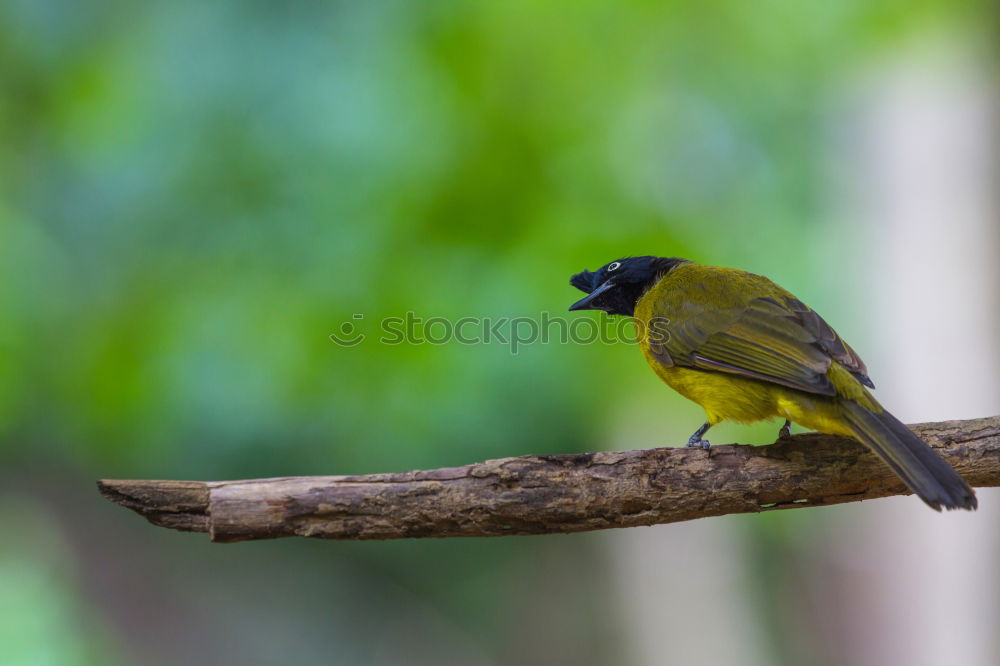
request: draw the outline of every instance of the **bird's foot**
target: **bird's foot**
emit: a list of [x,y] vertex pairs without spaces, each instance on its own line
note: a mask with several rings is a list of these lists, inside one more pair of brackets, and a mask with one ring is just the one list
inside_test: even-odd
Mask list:
[[711,445],[709,441],[703,438],[703,436],[711,426],[711,423],[706,422],[693,433],[687,442],[686,447],[698,447],[707,451],[710,449]]
[[711,443],[707,440],[696,436],[692,436],[687,442],[686,447],[696,447],[701,448],[708,451],[711,447]]
[[781,427],[778,434],[778,441],[783,440],[789,438],[791,435],[791,429],[790,431],[791,424],[790,420],[786,419],[784,423]]

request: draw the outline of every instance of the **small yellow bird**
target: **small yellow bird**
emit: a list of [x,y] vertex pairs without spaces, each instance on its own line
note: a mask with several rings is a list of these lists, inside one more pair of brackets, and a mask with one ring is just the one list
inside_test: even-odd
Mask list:
[[875,400],[867,388],[875,388],[861,359],[818,314],[766,277],[735,269],[699,265],[686,259],[644,256],[618,259],[593,272],[585,271],[572,276],[570,284],[588,294],[569,310],[599,309],[611,315],[634,316],[643,356],[666,385],[705,408],[706,421],[689,439],[688,446],[711,446],[703,437],[711,426],[725,420],[747,423],[779,417],[786,419],[779,436],[788,436],[791,422],[825,433],[852,436],[868,446],[892,468],[913,492],[934,509],[976,509],[976,494],[948,463]]

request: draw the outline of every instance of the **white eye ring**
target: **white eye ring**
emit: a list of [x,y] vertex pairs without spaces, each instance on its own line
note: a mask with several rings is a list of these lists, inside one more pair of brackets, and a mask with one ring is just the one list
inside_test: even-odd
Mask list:
[[621,263],[616,261],[616,262],[611,263],[607,268],[608,273],[609,272],[617,270],[621,265]]

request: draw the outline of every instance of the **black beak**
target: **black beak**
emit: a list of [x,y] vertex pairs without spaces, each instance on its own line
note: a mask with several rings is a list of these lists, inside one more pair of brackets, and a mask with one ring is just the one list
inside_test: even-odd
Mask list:
[[592,309],[602,309],[602,308],[592,306],[592,303],[601,295],[613,287],[614,283],[612,279],[609,279],[597,287],[589,294],[569,307],[569,311]]

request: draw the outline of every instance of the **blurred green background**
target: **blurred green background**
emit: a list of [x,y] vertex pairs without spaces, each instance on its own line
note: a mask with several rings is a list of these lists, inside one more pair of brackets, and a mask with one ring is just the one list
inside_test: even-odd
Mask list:
[[[631,253],[679,256],[766,273],[824,313],[858,349],[867,348],[854,271],[866,261],[856,230],[830,231],[829,133],[851,80],[925,36],[945,35],[987,54],[996,38],[994,5],[944,2],[316,2],[127,3],[1,0],[0,10],[0,355],[0,664],[642,664],[614,564],[624,532],[553,537],[365,543],[287,541],[218,546],[199,535],[168,533],[99,499],[92,482],[99,477],[211,479],[391,471],[462,464],[492,457],[678,444],[701,422],[699,410],[661,386],[632,346],[533,344],[514,356],[504,344],[382,345],[372,338],[352,349],[337,347],[327,337],[359,312],[366,327],[386,316],[507,317],[561,314],[577,296],[566,282],[571,274]],[[791,635],[775,589],[796,589],[782,565],[821,540],[824,510],[718,520],[741,545],[739,560],[760,576],[732,591],[757,623],[744,663],[837,663],[837,646],[814,638],[824,626]],[[775,426],[720,428],[713,440],[770,442]],[[661,600],[683,609],[686,597]]]

